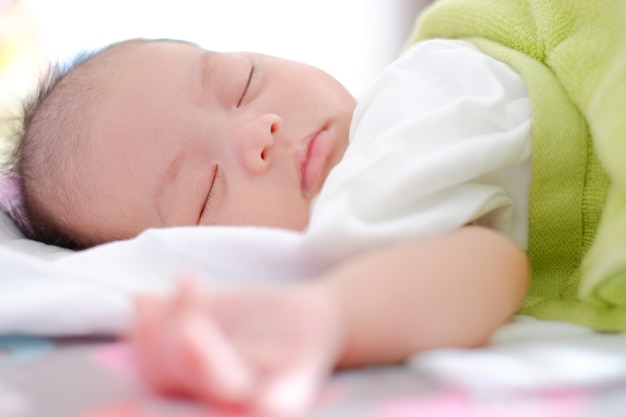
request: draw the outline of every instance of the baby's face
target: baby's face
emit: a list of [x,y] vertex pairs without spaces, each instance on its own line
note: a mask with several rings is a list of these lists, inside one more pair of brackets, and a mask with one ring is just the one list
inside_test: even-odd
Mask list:
[[340,160],[347,146],[349,126],[356,101],[335,79],[320,70],[303,64],[252,53],[215,53],[182,43],[152,41],[110,57],[106,67],[107,91],[99,100],[92,125],[81,176],[83,186],[72,217],[81,232],[96,243],[134,236],[147,228],[186,225],[245,225],[268,226],[300,230],[307,226],[311,201],[319,191],[332,167]]

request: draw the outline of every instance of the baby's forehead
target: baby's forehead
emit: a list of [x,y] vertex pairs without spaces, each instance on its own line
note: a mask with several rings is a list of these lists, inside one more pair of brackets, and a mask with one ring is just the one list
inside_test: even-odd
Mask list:
[[[90,60],[94,65],[84,69],[90,70],[97,74],[108,74],[115,70],[122,69],[136,61],[136,57],[148,54],[147,53],[167,55],[176,50],[180,50],[191,49],[199,51],[212,53],[191,42],[177,40],[163,39],[157,40],[133,39],[113,44],[95,53]],[[164,60],[162,64],[167,65],[167,60]],[[82,70],[78,66],[77,71]]]
[[[165,125],[171,106],[178,106],[177,99],[185,93],[194,82],[194,74],[199,71],[192,67],[198,55],[214,55],[190,42],[167,40],[134,40],[115,45],[103,51],[89,70],[95,74],[93,80],[97,96],[91,95],[89,106],[91,110],[90,121],[86,126],[89,131],[87,141],[89,145],[91,157],[100,160],[110,157],[101,153],[104,147],[108,152],[112,142],[119,142],[120,138],[126,138],[134,142],[143,136],[151,136],[158,125]],[[178,95],[171,95],[173,90]],[[176,62],[180,55],[181,60]],[[187,53],[191,49],[192,54]]]
[[164,46],[171,50],[172,49],[194,49],[196,50],[210,52],[197,44],[189,41],[173,39],[133,39],[114,44],[113,44],[101,51],[101,54],[105,57],[107,56],[116,58],[127,53],[135,53],[139,50],[144,50],[157,49],[162,46]]

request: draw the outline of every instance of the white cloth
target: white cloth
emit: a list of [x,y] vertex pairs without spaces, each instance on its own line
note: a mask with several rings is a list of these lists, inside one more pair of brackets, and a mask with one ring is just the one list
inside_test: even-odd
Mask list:
[[211,285],[281,282],[312,277],[333,264],[357,252],[400,241],[442,233],[474,221],[499,229],[525,245],[530,147],[530,104],[524,82],[514,71],[462,42],[433,40],[415,46],[387,69],[357,107],[351,131],[351,143],[343,161],[333,170],[313,206],[311,223],[304,233],[257,227],[188,227],[146,231],[135,239],[109,244],[75,253],[23,240],[5,218],[0,219],[0,334],[13,332],[49,335],[123,332],[131,321],[132,304],[129,295],[137,291],[166,289],[179,271],[196,270]]
[[525,81],[510,67],[483,54],[466,41],[434,40],[415,45],[383,72],[370,91],[359,101],[351,127],[352,141],[342,161],[331,173],[314,206],[309,235],[309,249],[324,261],[341,259],[360,251],[402,241],[444,233],[474,222],[499,230],[512,238],[521,248],[526,248],[531,145],[531,105]]
[[606,387],[626,381],[626,334],[599,333],[591,329],[569,323],[540,320],[527,316],[518,316],[510,323],[498,330],[492,337],[488,345],[480,349],[439,349],[414,355],[410,362],[413,368],[422,374],[427,373],[447,385],[460,386],[469,390],[498,395],[503,395],[508,391],[522,390],[528,392],[540,390],[558,390]]

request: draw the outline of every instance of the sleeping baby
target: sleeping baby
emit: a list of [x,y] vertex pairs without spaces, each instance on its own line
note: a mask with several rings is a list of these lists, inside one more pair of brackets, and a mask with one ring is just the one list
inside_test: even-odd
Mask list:
[[[209,401],[268,414],[289,415],[306,408],[319,381],[334,367],[396,362],[426,348],[479,346],[517,310],[543,318],[568,320],[607,330],[626,330],[624,316],[606,315],[607,306],[579,298],[581,256],[590,249],[609,190],[608,177],[591,146],[586,116],[572,102],[578,100],[562,63],[551,68],[525,44],[536,35],[529,4],[503,1],[496,8],[489,1],[458,2],[441,0],[424,15],[416,30],[415,44],[385,71],[358,104],[336,80],[314,67],[260,54],[211,52],[182,41],[136,39],[115,44],[51,74],[27,112],[11,173],[19,184],[20,201],[11,214],[28,237],[77,249],[136,236],[146,229],[194,225],[265,226],[300,231],[302,246],[320,271],[319,277],[292,285],[209,290],[186,277],[172,296],[139,296],[135,326],[129,337],[137,351],[141,373],[158,391],[188,394]],[[546,3],[532,3],[545,12],[548,32],[558,29],[563,14]],[[587,22],[584,3],[565,17]],[[520,33],[504,32],[498,20],[509,18]],[[495,23],[493,33],[483,28],[486,15]],[[533,281],[527,295],[529,253]],[[435,39],[467,37],[473,41]]]

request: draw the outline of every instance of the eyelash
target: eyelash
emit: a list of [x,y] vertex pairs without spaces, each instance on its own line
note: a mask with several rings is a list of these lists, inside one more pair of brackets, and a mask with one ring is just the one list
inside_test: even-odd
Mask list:
[[202,209],[199,218],[202,219],[210,206],[212,201],[213,188],[214,188],[219,172],[219,168],[216,164],[214,171],[211,183]]
[[252,65],[248,77],[248,79],[245,86],[241,96],[236,106],[238,108],[240,107],[247,93],[255,74],[255,65]]

